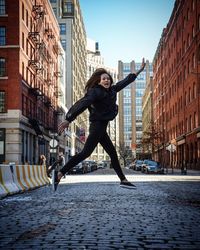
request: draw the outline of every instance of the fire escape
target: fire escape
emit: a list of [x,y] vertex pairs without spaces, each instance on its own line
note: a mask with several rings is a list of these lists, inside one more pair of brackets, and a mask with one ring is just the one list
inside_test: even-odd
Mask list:
[[[37,5],[35,0],[35,5],[33,5],[32,11],[32,15],[34,19],[34,24],[31,31],[29,32],[28,36],[29,40],[32,45],[31,57],[28,63],[28,65],[35,73],[36,78],[41,72],[42,74],[43,69],[41,61],[41,57],[40,52],[44,45],[42,41],[41,40],[40,31],[43,24],[44,14],[45,16],[45,11],[43,5]],[[36,82],[36,84],[34,87],[29,89],[29,93],[34,96],[36,97],[36,105],[37,113],[36,117],[31,117],[29,118],[29,122],[34,130],[35,130],[36,134],[43,138],[43,130],[41,121],[39,121],[38,116],[38,109],[39,105],[38,100],[42,100],[44,97],[44,95],[38,87]]]

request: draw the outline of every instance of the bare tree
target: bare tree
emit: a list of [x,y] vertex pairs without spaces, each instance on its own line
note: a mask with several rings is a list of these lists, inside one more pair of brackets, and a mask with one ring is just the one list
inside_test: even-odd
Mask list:
[[125,146],[123,143],[120,143],[119,146],[119,150],[118,150],[120,157],[123,161],[125,167],[127,164],[128,160],[132,159],[132,152],[130,148]]
[[154,152],[155,148],[158,147],[163,138],[163,133],[162,135],[161,131],[157,130],[154,125],[151,125],[148,130],[143,132],[143,133],[142,143],[145,150],[145,148],[149,148],[153,151],[151,152]]

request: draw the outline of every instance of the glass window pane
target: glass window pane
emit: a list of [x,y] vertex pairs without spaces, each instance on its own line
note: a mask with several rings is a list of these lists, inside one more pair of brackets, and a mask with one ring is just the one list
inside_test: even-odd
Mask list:
[[66,34],[66,24],[65,23],[61,23],[59,24],[60,28],[60,34],[62,35]]
[[4,91],[0,91],[0,110],[1,114],[3,112],[5,112],[5,92]]
[[66,50],[66,39],[61,39],[61,43],[64,50]]
[[0,58],[0,77],[1,77],[5,76],[6,71],[5,64],[5,58]]
[[0,46],[7,44],[6,43],[6,28],[4,27],[0,27]]
[[0,15],[2,15],[6,14],[5,11],[5,0],[0,0]]

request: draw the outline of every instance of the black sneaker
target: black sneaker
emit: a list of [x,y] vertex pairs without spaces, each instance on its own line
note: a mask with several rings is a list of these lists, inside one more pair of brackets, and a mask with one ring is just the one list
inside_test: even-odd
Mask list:
[[58,176],[58,171],[56,171],[55,168],[52,172],[52,187],[53,191],[56,191],[57,189],[58,183],[59,185]]
[[125,188],[132,189],[136,189],[136,186],[130,182],[128,181],[123,181],[120,183],[120,187]]

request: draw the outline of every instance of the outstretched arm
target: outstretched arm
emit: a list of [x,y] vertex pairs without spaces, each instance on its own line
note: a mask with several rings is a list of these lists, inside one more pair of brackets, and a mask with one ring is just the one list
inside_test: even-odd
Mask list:
[[58,133],[61,134],[64,130],[65,128],[68,129],[70,122],[71,122],[76,119],[76,117],[84,111],[95,101],[96,95],[95,91],[94,89],[90,89],[85,96],[76,102],[69,110],[66,115],[66,120],[60,123],[58,127]]
[[117,83],[115,83],[117,84],[113,86],[113,89],[118,92],[122,89],[124,88],[135,80],[138,75],[144,70],[146,63],[145,65],[144,59],[144,57],[142,61],[141,68],[135,73],[131,73],[125,78]]
[[146,65],[145,60],[143,57],[141,67],[136,73],[136,76],[138,76],[144,69]]

